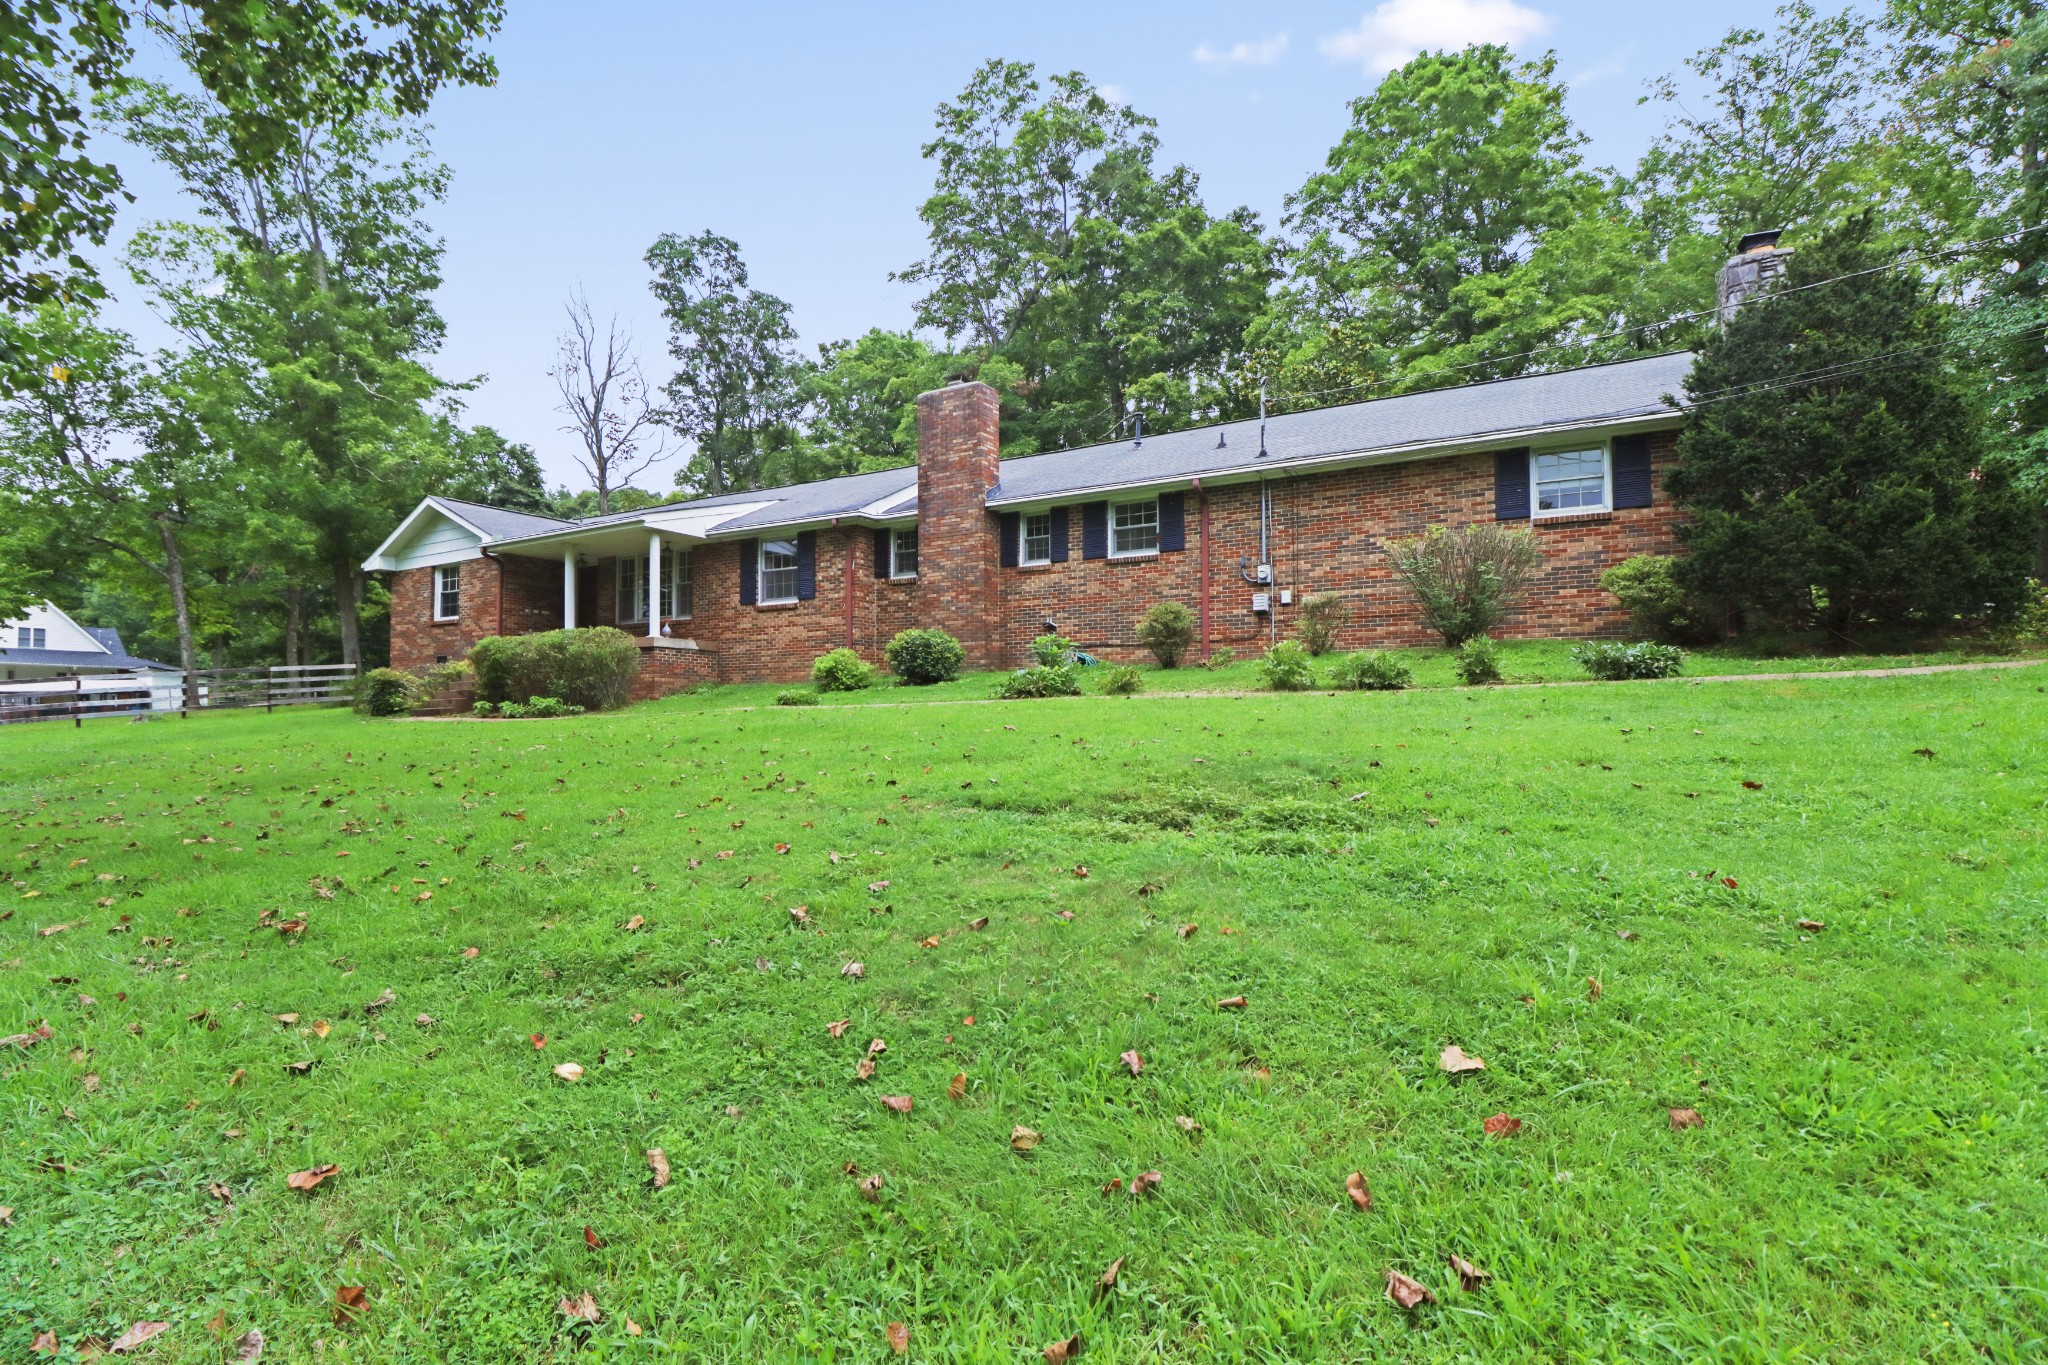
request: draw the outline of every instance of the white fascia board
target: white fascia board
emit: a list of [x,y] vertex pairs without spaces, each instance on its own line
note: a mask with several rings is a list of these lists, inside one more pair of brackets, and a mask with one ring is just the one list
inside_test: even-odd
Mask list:
[[1426,442],[1248,464],[1142,480],[1076,487],[1028,497],[991,499],[985,504],[989,509],[1034,510],[1088,501],[1119,492],[1184,489],[1199,481],[1210,486],[1245,482],[1276,474],[1297,474],[1479,453],[1530,444],[1546,438],[1584,432],[1603,436],[1669,429],[1683,416],[1679,411],[1664,414],[1640,414],[1604,421],[1580,421],[1506,430],[1447,442]]
[[[362,568],[366,571],[390,570],[405,567],[426,567],[401,565],[391,553],[393,547],[401,543],[420,520],[430,512],[445,518],[475,537],[479,547],[490,539],[482,530],[454,511],[439,499],[429,496],[421,501],[363,563]],[[444,558],[438,562],[457,562],[482,557],[479,548]]]
[[644,521],[649,529],[704,540],[725,523],[774,505],[776,498],[749,503],[736,503],[649,516]]

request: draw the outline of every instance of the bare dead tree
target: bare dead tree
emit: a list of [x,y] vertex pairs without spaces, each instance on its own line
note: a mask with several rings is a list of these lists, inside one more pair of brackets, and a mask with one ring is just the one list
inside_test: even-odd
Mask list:
[[631,335],[614,315],[600,328],[585,297],[578,293],[565,306],[570,326],[559,338],[557,363],[550,371],[562,399],[556,410],[571,418],[561,429],[578,437],[584,448],[576,461],[595,486],[599,514],[610,512],[612,494],[672,454],[662,435],[637,358],[633,355]]

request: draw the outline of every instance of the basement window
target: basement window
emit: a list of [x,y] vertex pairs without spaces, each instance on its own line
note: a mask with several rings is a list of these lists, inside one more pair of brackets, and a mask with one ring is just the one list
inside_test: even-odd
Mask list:
[[1533,515],[1537,518],[1576,515],[1609,510],[1607,455],[1603,446],[1584,450],[1539,453],[1532,456]]
[[765,604],[795,603],[798,599],[798,550],[795,541],[763,541],[759,555],[759,602]]
[[437,566],[434,571],[434,621],[453,621],[460,618],[460,564]]
[[1019,563],[1023,565],[1042,565],[1051,563],[1052,539],[1052,514],[1048,512],[1028,514],[1021,518]]
[[918,532],[916,527],[894,529],[891,536],[891,555],[889,576],[893,579],[914,579],[918,573]]
[[1156,498],[1139,501],[1114,503],[1111,508],[1111,558],[1136,557],[1156,555],[1159,549],[1159,505]]

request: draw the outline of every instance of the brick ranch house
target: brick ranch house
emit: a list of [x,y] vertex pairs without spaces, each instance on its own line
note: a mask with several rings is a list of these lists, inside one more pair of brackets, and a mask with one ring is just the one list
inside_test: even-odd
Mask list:
[[1152,603],[1177,599],[1199,617],[1199,656],[1224,645],[1246,653],[1292,634],[1292,615],[1309,593],[1341,592],[1351,607],[1344,649],[1434,642],[1390,567],[1385,541],[1486,519],[1530,526],[1545,560],[1529,600],[1502,632],[1515,638],[1618,635],[1627,618],[1596,582],[1603,570],[1635,554],[1675,552],[1677,512],[1660,489],[1682,415],[1675,404],[1693,357],[1681,352],[1289,414],[1045,454],[1000,458],[997,393],[982,383],[960,383],[919,397],[916,466],[674,503],[569,522],[439,497],[425,498],[363,566],[390,574],[393,666],[412,670],[460,657],[482,636],[615,623],[643,649],[637,696],[659,696],[699,681],[799,680],[819,653],[845,645],[876,661],[892,635],[910,626],[938,626],[962,640],[970,669],[1018,667],[1048,622],[1089,651],[1117,661],[1146,658],[1133,624]]

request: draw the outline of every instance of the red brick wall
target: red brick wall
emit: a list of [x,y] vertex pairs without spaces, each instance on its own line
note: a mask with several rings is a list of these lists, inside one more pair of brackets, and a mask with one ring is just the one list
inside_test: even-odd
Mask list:
[[433,621],[433,568],[396,571],[390,579],[391,667],[415,671],[465,656],[477,640],[496,634],[522,634],[561,628],[562,570],[560,561],[517,556],[472,559],[462,563],[459,617],[453,622]]
[[970,670],[998,666],[1009,653],[994,626],[999,602],[997,520],[986,508],[986,494],[999,483],[999,403],[995,391],[984,383],[957,384],[918,396],[918,489],[920,606],[924,625],[944,629],[962,641]]

